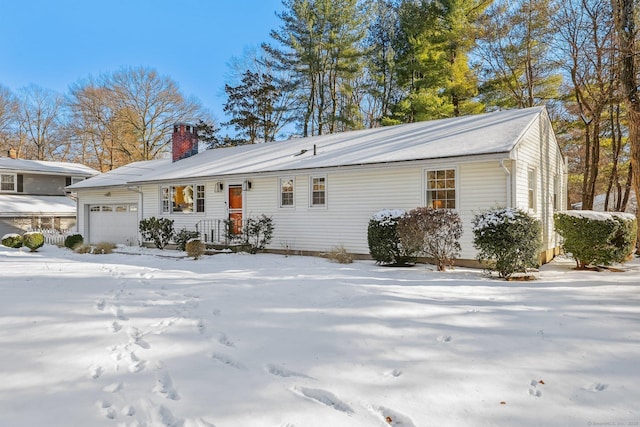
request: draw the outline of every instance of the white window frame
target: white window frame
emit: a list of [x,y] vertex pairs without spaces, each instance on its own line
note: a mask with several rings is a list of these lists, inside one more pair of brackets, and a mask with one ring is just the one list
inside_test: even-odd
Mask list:
[[7,193],[16,193],[17,191],[17,174],[7,173],[2,173],[4,174],[0,174],[0,183],[5,185],[5,182],[2,182],[2,178],[7,177],[12,177],[13,179],[13,189],[10,190],[6,189],[2,189],[1,184],[0,186],[0,192]]
[[[163,214],[188,215],[205,213],[206,207],[206,189],[204,184],[187,183],[183,184],[178,184],[164,185],[160,187],[160,193],[159,197],[160,201],[160,212]],[[174,210],[174,195],[177,187],[192,187],[193,197],[191,210],[187,211]],[[198,200],[202,200],[203,211],[198,211]],[[201,193],[203,197],[199,198],[198,189],[202,189]]]
[[[295,206],[295,181],[294,177],[280,177],[279,180],[278,195],[279,203],[279,207],[285,209],[293,209]],[[283,204],[283,195],[285,194],[283,191],[283,184],[291,180],[291,204]]]
[[[328,204],[328,181],[326,175],[310,175],[309,178],[309,207],[312,208],[322,209],[326,209]],[[319,179],[324,180],[324,191],[323,189],[324,197],[324,201],[322,204],[318,203],[314,203],[314,180]]]
[[537,195],[538,197],[537,188],[537,183],[538,179],[537,174],[537,169],[531,167],[527,169],[527,205],[529,210],[533,212],[537,212]]
[[[446,198],[442,200],[453,200],[454,205],[453,207],[445,206],[443,208],[455,210],[459,209],[459,171],[457,166],[451,166],[443,165],[443,166],[424,168],[423,175],[424,183],[423,188],[424,206],[429,207],[436,207],[431,205],[430,204],[430,199],[429,195],[431,192],[442,191],[454,191],[454,198],[452,199]],[[439,189],[430,187],[430,182],[429,175],[432,171],[436,173],[440,172],[444,172],[446,176],[446,171],[453,171],[454,175],[453,179],[454,181],[454,187],[444,187]],[[433,201],[440,200],[437,196]],[[445,180],[447,179],[445,175]]]

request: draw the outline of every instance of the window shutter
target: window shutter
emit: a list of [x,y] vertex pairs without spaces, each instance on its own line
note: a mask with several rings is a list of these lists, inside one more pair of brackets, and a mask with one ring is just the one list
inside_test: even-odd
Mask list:
[[21,193],[24,192],[23,185],[23,176],[22,174],[18,174],[17,177],[17,192]]
[[69,175],[68,177],[67,175],[66,180],[65,186],[67,186],[71,185],[72,181],[71,177]]

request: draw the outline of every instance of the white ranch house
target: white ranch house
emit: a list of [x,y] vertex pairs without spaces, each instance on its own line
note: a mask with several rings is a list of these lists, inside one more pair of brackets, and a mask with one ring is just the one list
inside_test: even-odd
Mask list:
[[352,254],[368,257],[367,226],[372,215],[382,209],[412,209],[419,206],[447,207],[458,210],[464,223],[460,264],[475,259],[471,222],[475,213],[493,207],[517,207],[530,211],[543,222],[543,260],[550,260],[559,246],[559,239],[553,228],[553,213],[566,207],[566,167],[544,106],[469,116],[259,144],[209,150],[195,154],[195,131],[188,124],[175,124],[173,138],[173,159],[134,163],[70,186],[78,195],[78,230],[91,244],[103,241],[139,245],[138,223],[142,218],[163,217],[174,219],[176,231],[185,228],[200,231],[208,242],[220,239],[218,224],[226,219],[239,220],[264,214],[273,218],[274,235],[268,250],[297,253],[318,253],[342,245]]

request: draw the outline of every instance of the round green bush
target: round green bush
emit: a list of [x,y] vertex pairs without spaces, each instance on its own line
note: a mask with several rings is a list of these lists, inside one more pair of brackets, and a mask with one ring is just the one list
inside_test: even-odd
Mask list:
[[29,248],[31,252],[35,252],[39,248],[44,245],[44,235],[39,232],[28,232],[23,234],[23,245],[28,248]]
[[2,239],[2,245],[12,248],[19,248],[23,246],[23,239],[21,235],[13,233],[9,233],[11,234],[6,234]]
[[81,234],[71,234],[66,237],[64,241],[64,245],[65,247],[73,250],[84,242],[83,237]]
[[508,278],[516,272],[525,272],[529,268],[538,267],[539,253],[542,241],[540,221],[522,210],[513,208],[498,208],[479,213],[473,220],[474,247],[478,250],[477,259],[482,262],[490,261],[488,270],[496,270],[501,278]]

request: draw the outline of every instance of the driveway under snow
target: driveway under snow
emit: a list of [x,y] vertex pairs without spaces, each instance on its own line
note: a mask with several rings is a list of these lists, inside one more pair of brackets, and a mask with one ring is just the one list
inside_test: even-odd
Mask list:
[[412,268],[385,268],[366,261],[343,266],[319,258],[270,255],[220,254],[197,260],[157,255],[158,251],[141,251],[137,254],[81,255],[48,245],[35,253],[0,247],[0,425],[13,427],[156,426],[196,427],[283,426],[539,426],[640,425],[640,261],[624,265],[625,272],[577,272],[571,260],[560,260],[543,267],[536,282],[508,282],[485,277],[480,270],[460,269],[439,274],[423,264]]

